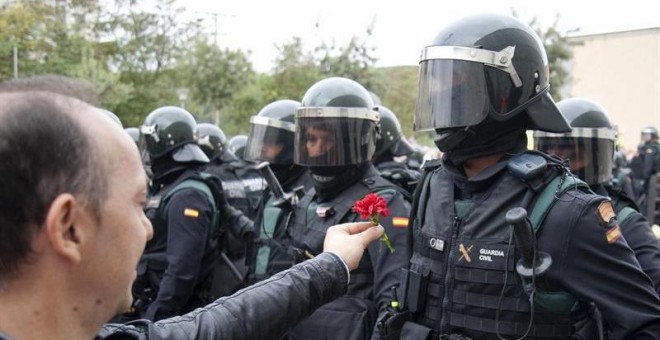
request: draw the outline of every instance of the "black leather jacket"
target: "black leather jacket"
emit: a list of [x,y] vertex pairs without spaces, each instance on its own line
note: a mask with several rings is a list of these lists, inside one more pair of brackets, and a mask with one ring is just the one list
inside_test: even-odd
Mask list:
[[229,297],[224,297],[202,308],[181,316],[163,320],[153,323],[147,320],[139,320],[126,324],[109,324],[103,327],[96,339],[276,339],[282,336],[285,332],[322,305],[344,295],[347,290],[348,274],[346,266],[338,256],[330,253],[323,253],[312,259],[301,263],[266,280],[244,289]]

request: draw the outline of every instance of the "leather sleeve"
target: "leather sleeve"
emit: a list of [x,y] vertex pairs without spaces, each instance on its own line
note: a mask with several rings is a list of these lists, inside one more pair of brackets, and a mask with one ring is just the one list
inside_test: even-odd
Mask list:
[[266,280],[244,289],[229,297],[222,298],[204,307],[184,315],[152,323],[146,320],[139,320],[126,325],[109,324],[104,327],[96,338],[99,339],[193,339],[277,339],[320,306],[346,294],[348,273],[343,262],[336,254],[323,253],[312,259],[301,263]]

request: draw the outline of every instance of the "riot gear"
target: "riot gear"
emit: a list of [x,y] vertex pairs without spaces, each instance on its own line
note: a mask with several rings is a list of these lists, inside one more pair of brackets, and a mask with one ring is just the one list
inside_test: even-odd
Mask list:
[[244,152],[247,142],[248,137],[245,135],[236,135],[229,139],[227,143],[227,147],[229,151],[233,153],[236,156],[241,159],[244,159]]
[[400,156],[407,155],[415,151],[408,141],[404,138],[399,120],[391,110],[384,106],[375,106],[380,116],[380,134],[376,144],[375,158],[386,151],[390,152],[392,156]]
[[245,159],[249,161],[260,162],[266,161],[273,165],[285,165],[290,166],[293,162],[293,153],[295,129],[294,118],[296,110],[300,105],[300,102],[289,100],[279,100],[269,104],[262,108],[258,114],[250,119],[251,125],[250,132],[245,150]]
[[373,110],[374,105],[370,95],[364,87],[355,81],[345,78],[334,77],[321,80],[308,89],[303,98],[301,106],[296,113],[296,133],[294,163],[314,167],[328,167],[361,164],[371,159],[375,150],[376,134],[376,125],[380,119],[377,112]]
[[571,170],[590,185],[609,182],[612,175],[612,161],[616,138],[616,130],[613,126],[606,110],[596,102],[585,98],[572,98],[561,101],[557,105],[566,119],[572,126],[572,132],[562,134],[534,131],[535,149],[550,154],[554,154],[570,161]]
[[641,133],[642,135],[642,139],[646,142],[659,139],[658,138],[658,131],[655,127],[651,126],[648,126],[643,129]]
[[488,121],[508,121],[522,113],[527,119],[515,121],[521,129],[529,128],[552,132],[567,132],[570,128],[556,107],[549,94],[549,75],[547,57],[542,43],[537,35],[529,26],[515,18],[497,15],[480,15],[462,19],[447,27],[438,34],[431,45],[423,49],[420,65],[418,94],[413,127],[415,131],[431,129],[441,130],[448,129],[454,133],[463,134],[465,139],[469,136],[462,132]]
[[199,147],[196,143],[198,138],[197,124],[192,114],[182,108],[170,106],[166,106],[155,110],[147,116],[144,123],[140,129],[142,139],[146,146],[147,151],[152,160],[159,158],[171,152],[173,160],[179,162],[188,162],[192,161],[209,162],[208,158]]
[[198,144],[210,160],[218,155],[223,153],[225,145],[227,141],[224,132],[220,128],[213,124],[207,123],[201,123],[198,125],[199,135]]

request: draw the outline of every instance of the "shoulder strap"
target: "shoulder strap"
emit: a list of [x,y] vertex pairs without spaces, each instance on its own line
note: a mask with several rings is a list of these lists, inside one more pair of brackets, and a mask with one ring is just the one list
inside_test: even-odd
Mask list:
[[616,212],[616,220],[618,225],[620,225],[629,217],[634,213],[638,211],[628,206],[624,206],[623,208]]
[[548,213],[557,201],[561,197],[567,192],[572,189],[578,189],[587,192],[591,192],[589,186],[584,182],[572,175],[568,174],[564,174],[555,177],[547,184],[537,197],[537,198],[533,205],[529,218],[535,233],[539,229]]
[[192,176],[184,180],[176,185],[170,190],[166,194],[163,198],[160,208],[161,208],[161,213],[164,213],[164,207],[166,206],[173,195],[178,192],[185,189],[194,189],[200,191],[207,197],[213,208],[213,214],[211,226],[209,231],[210,235],[215,235],[219,228],[219,213],[217,209],[215,195],[220,193],[213,194],[215,193],[210,189],[215,185],[210,177],[214,176],[207,173],[200,173],[200,177]]

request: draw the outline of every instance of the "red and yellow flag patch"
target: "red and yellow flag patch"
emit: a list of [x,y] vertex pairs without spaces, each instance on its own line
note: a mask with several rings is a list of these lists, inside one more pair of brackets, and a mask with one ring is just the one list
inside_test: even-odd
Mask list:
[[615,226],[609,229],[606,233],[607,243],[611,244],[617,241],[621,236],[621,231],[619,226],[615,224]]
[[392,219],[392,223],[394,227],[404,228],[408,226],[409,220],[407,217],[393,217]]
[[191,208],[185,208],[184,211],[184,216],[195,218],[198,218],[199,214],[199,211]]

